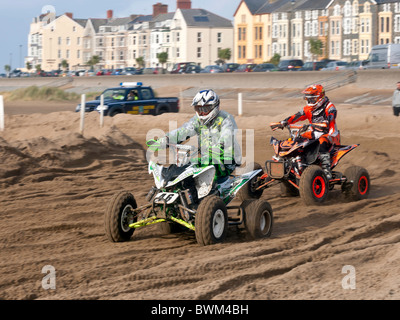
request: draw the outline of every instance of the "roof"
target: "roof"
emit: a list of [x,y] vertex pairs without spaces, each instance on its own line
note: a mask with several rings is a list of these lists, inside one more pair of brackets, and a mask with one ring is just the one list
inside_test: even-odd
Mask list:
[[135,18],[135,19],[128,23],[131,23],[129,24],[137,23],[150,22],[153,18],[153,16],[151,15],[142,15]]
[[116,26],[125,25],[131,22],[132,20],[132,18],[130,17],[125,17],[123,18],[114,18],[108,21],[105,25],[108,26]]
[[[271,3],[269,2],[274,2],[274,1],[268,0],[243,0],[247,6],[250,12],[254,15],[259,9],[265,5]],[[281,2],[279,1],[275,1],[276,2]]]
[[400,2],[397,0],[376,0],[374,1],[378,4],[393,3]]
[[[255,14],[259,14],[272,13],[278,11],[284,11],[289,10],[289,4],[291,7],[291,0],[283,0],[273,1],[269,0],[271,1],[264,1],[264,5],[259,8],[255,13]],[[287,9],[283,9],[284,6],[288,6],[288,8]]]
[[194,27],[210,27],[229,28],[233,27],[232,22],[227,19],[210,12],[204,9],[180,9],[184,18],[186,22],[187,26]]
[[106,19],[92,18],[89,20],[91,20],[93,27],[96,33],[100,32],[99,31],[99,27],[105,25],[106,25],[108,20]]
[[88,19],[73,19],[74,21],[83,27],[85,27],[87,23]]
[[295,9],[298,10],[324,10],[328,6],[331,1],[332,0],[321,0],[317,1],[313,0],[306,0],[304,1],[296,1]]
[[172,13],[160,14],[153,19],[152,22],[159,22],[167,20],[172,20],[175,14],[174,12],[170,12]]

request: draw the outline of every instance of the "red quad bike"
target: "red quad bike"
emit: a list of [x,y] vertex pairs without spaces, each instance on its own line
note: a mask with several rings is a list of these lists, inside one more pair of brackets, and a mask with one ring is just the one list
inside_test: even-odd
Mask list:
[[[282,196],[300,196],[307,205],[314,205],[323,203],[327,198],[329,190],[332,190],[336,185],[340,185],[342,191],[348,199],[355,201],[367,198],[370,190],[370,178],[367,170],[358,166],[349,167],[343,174],[333,170],[344,156],[360,145],[358,144],[347,146],[339,145],[335,145],[330,152],[331,158],[331,163],[332,179],[328,181],[326,175],[321,166],[321,161],[319,157],[319,151],[320,145],[318,140],[310,140],[301,136],[302,133],[311,130],[326,128],[327,123],[298,125],[287,125],[290,134],[290,138],[281,141],[271,136],[270,144],[273,146],[275,153],[272,160],[266,161],[266,173],[259,178],[253,185],[254,190],[262,190],[280,182]],[[284,126],[280,123],[270,123],[271,130],[284,129]]]

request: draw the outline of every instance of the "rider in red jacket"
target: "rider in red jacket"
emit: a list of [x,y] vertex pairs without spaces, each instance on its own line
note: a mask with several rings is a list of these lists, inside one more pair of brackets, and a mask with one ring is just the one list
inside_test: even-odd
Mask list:
[[325,127],[317,126],[312,131],[308,131],[302,134],[303,137],[310,139],[318,139],[320,143],[320,157],[323,169],[327,176],[328,180],[332,179],[330,156],[330,152],[334,145],[340,145],[340,133],[337,128],[336,123],[337,110],[332,102],[325,95],[325,90],[322,85],[316,84],[307,87],[302,93],[307,104],[302,110],[282,121],[281,122],[282,125],[292,124],[301,121],[307,120],[312,124],[325,124]]

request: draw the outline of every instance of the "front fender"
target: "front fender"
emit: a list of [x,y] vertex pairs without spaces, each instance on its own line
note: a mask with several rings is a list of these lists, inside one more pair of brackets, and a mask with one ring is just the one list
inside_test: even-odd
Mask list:
[[209,166],[198,172],[193,175],[193,177],[195,180],[195,185],[197,190],[198,196],[199,200],[200,199],[208,195],[212,188],[216,170],[214,166]]

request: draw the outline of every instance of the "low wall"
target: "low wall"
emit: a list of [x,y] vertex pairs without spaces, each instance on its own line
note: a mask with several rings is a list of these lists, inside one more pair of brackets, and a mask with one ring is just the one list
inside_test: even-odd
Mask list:
[[[0,79],[0,91],[8,91],[23,87],[27,87],[32,85],[41,86],[55,86],[65,88],[69,88],[77,92],[100,91],[109,87],[117,86],[122,82],[134,82],[139,81],[154,88],[172,86],[203,88],[278,88],[299,89],[304,88],[307,84],[319,82],[337,75],[339,71],[332,71],[330,72],[321,71],[317,72],[282,72],[260,73],[226,73],[216,74],[154,75],[122,76],[104,76],[61,78],[43,78],[39,77],[29,78],[22,78]],[[400,70],[365,70],[357,72],[357,78],[354,85],[360,88],[383,89],[390,89],[395,88],[395,84],[400,80]]]

